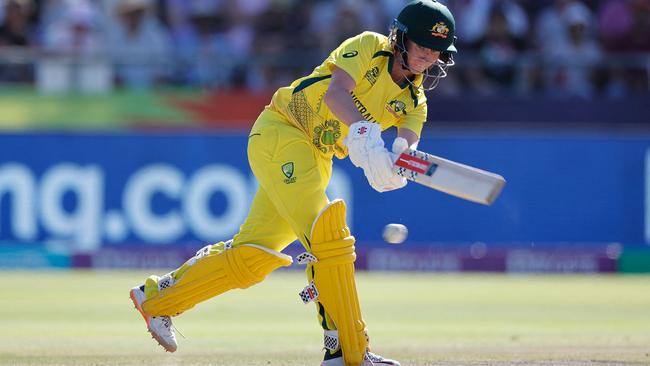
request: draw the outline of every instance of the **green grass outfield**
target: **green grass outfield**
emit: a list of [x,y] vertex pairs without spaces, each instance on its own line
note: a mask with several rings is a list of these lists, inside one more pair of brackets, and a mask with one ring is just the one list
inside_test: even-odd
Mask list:
[[[375,352],[398,359],[406,365],[650,365],[650,276],[524,276],[473,274],[449,275],[405,273],[360,273],[357,280],[364,312]],[[179,351],[168,355],[149,337],[143,321],[131,305],[127,290],[145,277],[143,272],[98,271],[24,272],[0,271],[0,365],[154,365],[158,366],[225,365],[319,365],[322,334],[316,322],[314,305],[303,305],[296,293],[306,284],[302,272],[280,272],[272,274],[264,283],[244,291],[237,290],[202,304],[176,319],[175,324],[187,338],[179,337]]]

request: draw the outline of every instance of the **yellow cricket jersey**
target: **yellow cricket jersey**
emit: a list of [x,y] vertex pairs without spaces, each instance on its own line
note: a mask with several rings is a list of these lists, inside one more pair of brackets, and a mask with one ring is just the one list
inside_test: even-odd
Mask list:
[[[356,86],[351,93],[355,105],[366,120],[381,124],[382,131],[392,126],[407,128],[413,131],[419,136],[427,116],[426,96],[423,92],[407,83],[400,85],[396,84],[389,74],[394,61],[393,51],[386,36],[372,32],[364,32],[345,41],[330,54],[328,58],[309,75],[293,82],[290,86],[281,88],[275,93],[270,104],[267,108],[283,115],[287,120],[305,133],[316,148],[329,157],[335,155],[342,160],[348,153],[341,140],[347,135],[348,127],[333,114],[323,100],[331,79],[331,69],[333,65],[346,71],[356,82]],[[419,76],[413,81],[417,86],[423,77]]]

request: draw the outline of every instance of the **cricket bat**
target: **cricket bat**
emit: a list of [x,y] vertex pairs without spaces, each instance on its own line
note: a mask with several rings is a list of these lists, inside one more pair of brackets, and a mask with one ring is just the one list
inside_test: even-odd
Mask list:
[[487,205],[491,205],[499,195],[506,182],[504,178],[500,175],[465,165],[417,150],[407,149],[397,157],[394,167],[395,173],[412,181],[460,198]]

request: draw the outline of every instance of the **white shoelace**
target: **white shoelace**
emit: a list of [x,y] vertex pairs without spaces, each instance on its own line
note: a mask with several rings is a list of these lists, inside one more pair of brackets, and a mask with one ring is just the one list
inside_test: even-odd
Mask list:
[[376,359],[374,360],[371,358],[376,358],[374,357],[376,356],[369,352],[366,352],[366,357],[365,357],[369,362],[370,360],[371,365],[374,365],[374,361],[381,361]]

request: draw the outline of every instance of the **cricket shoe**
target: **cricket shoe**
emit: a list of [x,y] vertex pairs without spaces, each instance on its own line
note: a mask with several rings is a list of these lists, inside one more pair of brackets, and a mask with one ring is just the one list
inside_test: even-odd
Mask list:
[[156,341],[168,352],[175,352],[177,349],[177,343],[175,335],[175,331],[170,316],[159,316],[155,317],[147,315],[142,308],[142,304],[146,299],[144,290],[144,286],[131,288],[130,296],[136,308],[145,320],[149,332]]
[[[373,353],[366,351],[363,362],[360,366],[400,366],[399,362],[391,359],[387,359]],[[321,364],[321,366],[345,366],[345,364],[342,356],[337,357],[324,360]]]

